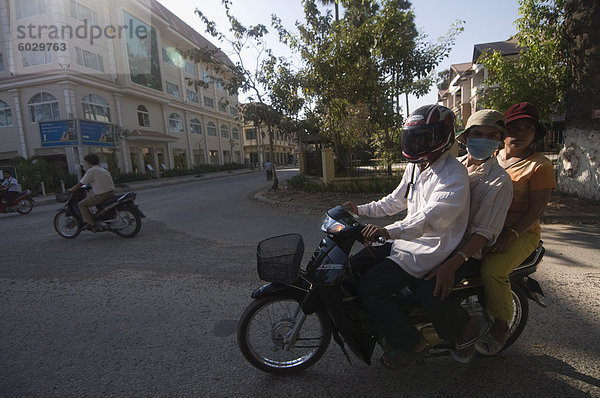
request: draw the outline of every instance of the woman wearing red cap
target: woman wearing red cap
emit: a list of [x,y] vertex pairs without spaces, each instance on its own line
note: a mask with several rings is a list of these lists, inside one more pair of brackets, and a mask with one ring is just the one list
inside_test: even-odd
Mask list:
[[513,317],[512,296],[508,275],[537,248],[540,240],[540,217],[544,210],[550,197],[552,190],[557,187],[552,163],[545,157],[533,151],[533,142],[543,139],[547,130],[539,123],[537,109],[526,101],[512,106],[506,111],[507,133],[504,142],[504,148],[500,150],[497,156],[498,163],[505,169],[513,182],[513,199],[507,215],[504,227],[496,242],[482,261],[482,278],[484,282],[488,313],[495,320],[491,330],[477,342],[476,348],[482,355],[495,355],[501,350],[508,336],[508,322]]

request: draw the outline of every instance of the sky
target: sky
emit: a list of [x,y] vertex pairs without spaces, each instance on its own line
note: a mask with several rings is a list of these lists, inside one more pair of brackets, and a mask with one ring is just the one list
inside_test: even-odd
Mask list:
[[[413,0],[412,4],[415,14],[417,27],[421,33],[425,33],[430,41],[434,41],[439,37],[446,34],[452,23],[458,20],[464,20],[464,31],[458,36],[454,47],[448,57],[444,59],[438,67],[437,71],[448,69],[451,64],[471,62],[474,44],[502,41],[506,40],[516,33],[515,21],[518,17],[518,0]],[[303,19],[303,10],[300,0],[231,0],[233,14],[246,26],[261,23],[270,28],[271,14],[277,14],[285,26],[291,29],[297,20]],[[221,31],[227,30],[229,26],[220,0],[158,0],[166,7],[229,55],[230,49],[226,44],[220,43],[205,33],[204,26],[194,11],[197,7],[208,17],[215,22]],[[437,102],[437,88],[432,86],[430,93],[420,98],[409,96],[409,109],[413,110],[422,105]],[[267,42],[277,56],[290,56],[289,50],[279,43],[275,30],[271,28]],[[246,94],[240,94],[240,102],[245,100]]]

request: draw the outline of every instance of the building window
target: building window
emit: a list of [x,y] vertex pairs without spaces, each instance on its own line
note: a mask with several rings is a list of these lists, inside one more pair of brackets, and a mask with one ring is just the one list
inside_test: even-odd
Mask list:
[[249,129],[245,130],[245,135],[247,140],[256,140],[257,138],[257,133],[256,128],[251,128],[253,129]]
[[5,102],[1,100],[0,101],[0,127],[2,127],[11,126],[13,122],[12,121],[12,114],[10,106]]
[[52,63],[52,55],[50,51],[21,51],[22,59],[24,68],[31,67],[39,65],[50,64]]
[[4,54],[0,53],[0,71],[4,71],[5,69],[3,61],[3,55]]
[[178,85],[171,83],[167,81],[166,83],[166,87],[167,93],[173,96],[178,97],[179,97],[179,89]]
[[76,54],[76,60],[77,64],[90,68],[103,72],[104,72],[103,63],[102,57],[99,55],[81,48],[75,46]]
[[169,130],[172,132],[182,132],[184,131],[182,119],[181,119],[180,115],[176,113],[172,113],[169,117]]
[[229,138],[229,130],[227,126],[223,124],[221,127],[221,136],[224,138]]
[[202,127],[199,119],[195,118],[194,118],[190,120],[190,133],[197,134],[202,134]]
[[236,117],[238,116],[238,110],[236,106],[230,106],[230,115]]
[[31,122],[54,120],[60,119],[59,104],[57,98],[47,92],[43,92],[33,96],[28,103],[30,114],[30,118]]
[[213,122],[208,122],[207,127],[207,135],[211,136],[215,136],[217,135],[217,131],[216,126]]
[[90,8],[82,4],[77,0],[70,0],[70,12],[72,17],[83,22],[87,21],[89,25],[98,25],[98,17],[96,12]]
[[220,112],[227,112],[227,105],[223,101],[219,101],[218,104],[218,108]]
[[204,97],[204,105],[209,108],[214,108],[214,102],[212,98],[205,96]]
[[106,100],[100,96],[95,94],[91,94],[86,96],[82,98],[83,113],[83,117],[87,119],[105,122],[109,123],[111,121],[110,114],[110,108]]
[[147,108],[143,105],[139,105],[137,108],[138,124],[139,126],[144,127],[148,127],[150,126],[149,113]]
[[234,139],[238,139],[240,138],[239,135],[239,131],[238,129],[234,127],[234,129],[233,127],[231,131],[232,135],[233,140]]
[[178,61],[182,58],[181,56],[175,49],[171,48],[165,49],[167,48],[163,48],[162,50],[163,60],[165,63],[176,66],[178,65]]
[[20,0],[13,3],[16,5],[16,11],[17,19],[21,19],[35,16],[42,15],[46,13],[45,4],[45,0]]
[[188,101],[192,102],[199,103],[198,93],[192,90],[186,90],[187,94],[187,97]]
[[197,76],[196,73],[195,64],[192,63],[188,61],[185,61],[184,69],[186,73],[187,73],[195,77]]
[[201,70],[201,77],[204,82],[208,84],[210,84],[211,80],[211,77],[209,72],[205,70]]
[[130,32],[137,32],[137,34],[126,34],[126,42],[130,73],[131,81],[137,84],[157,90],[162,91],[162,83],[160,69],[160,62],[157,42],[157,38],[155,29],[143,22],[125,12],[124,13],[124,25],[130,27]]

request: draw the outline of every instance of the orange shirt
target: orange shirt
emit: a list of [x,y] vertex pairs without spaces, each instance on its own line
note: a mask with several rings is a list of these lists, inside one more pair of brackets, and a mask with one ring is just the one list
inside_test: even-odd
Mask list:
[[[505,169],[513,182],[513,199],[506,218],[505,225],[509,227],[514,226],[529,207],[529,193],[533,191],[545,189],[555,189],[557,185],[553,166],[550,160],[544,156],[534,152],[530,156],[511,165]],[[542,229],[539,220],[529,229],[529,232],[540,233]]]

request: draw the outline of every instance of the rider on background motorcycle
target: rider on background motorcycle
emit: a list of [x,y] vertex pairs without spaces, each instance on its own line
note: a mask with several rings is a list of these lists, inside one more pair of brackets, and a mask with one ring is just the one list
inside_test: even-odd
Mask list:
[[115,188],[113,180],[109,171],[101,167],[98,156],[94,154],[87,154],[84,158],[88,167],[88,170],[78,183],[69,189],[69,192],[75,192],[83,185],[88,185],[92,187],[92,192],[88,193],[87,197],[79,202],[78,206],[81,212],[81,216],[86,224],[82,229],[87,229],[96,230],[97,227],[90,214],[89,207],[97,205],[114,196],[114,192]]
[[10,202],[20,195],[18,194],[21,192],[21,188],[16,178],[11,176],[10,172],[4,169],[3,174],[4,180],[3,180],[0,191],[0,200],[5,200],[8,202]]
[[[406,121],[402,134],[402,150],[409,162],[401,182],[393,192],[380,200],[359,206],[349,201],[345,205],[359,215],[370,217],[386,217],[408,210],[404,219],[382,228],[372,224],[367,225],[362,232],[367,240],[374,241],[380,236],[389,241],[382,246],[368,247],[359,252],[350,262],[354,265],[371,256],[370,265],[360,280],[358,288],[359,295],[374,321],[377,329],[384,338],[384,352],[381,362],[388,367],[404,367],[425,356],[428,351],[428,343],[403,312],[401,305],[394,296],[407,286],[412,287],[414,293],[429,313],[434,313],[439,307],[440,298],[431,294],[430,290],[425,292],[419,291],[419,281],[448,257],[459,244],[467,226],[469,214],[469,181],[466,168],[448,152],[454,141],[455,114],[448,108],[437,105],[426,105],[414,111]],[[459,315],[445,313],[438,316],[458,317]]]

